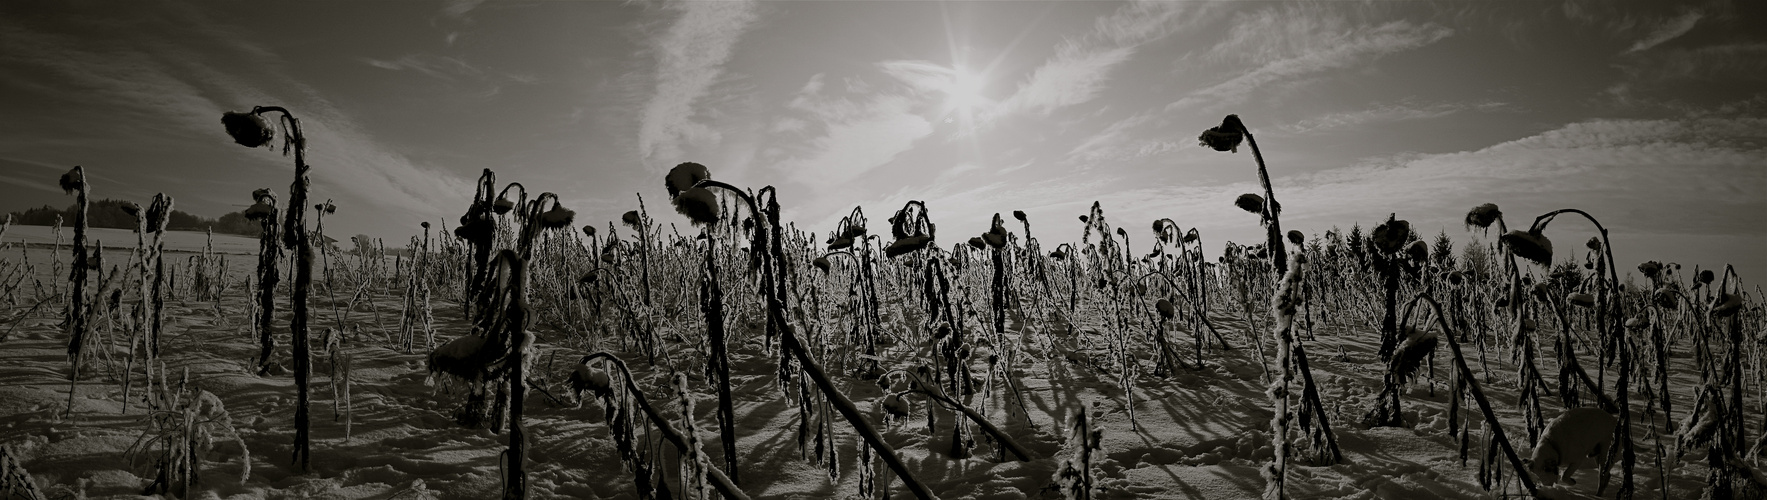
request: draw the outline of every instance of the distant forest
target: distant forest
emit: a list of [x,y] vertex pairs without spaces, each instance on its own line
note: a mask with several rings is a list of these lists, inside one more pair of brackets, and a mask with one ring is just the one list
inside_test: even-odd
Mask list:
[[[246,219],[241,212],[228,213],[217,219],[209,219],[173,209],[167,226],[168,230],[202,231],[211,229],[216,233],[257,237],[261,232],[260,224]],[[88,208],[88,226],[98,228],[136,229],[136,220],[122,209],[123,200],[105,199],[91,202]],[[11,214],[14,224],[46,226],[54,226],[58,216],[65,227],[73,223],[73,204],[62,210],[46,205]]]

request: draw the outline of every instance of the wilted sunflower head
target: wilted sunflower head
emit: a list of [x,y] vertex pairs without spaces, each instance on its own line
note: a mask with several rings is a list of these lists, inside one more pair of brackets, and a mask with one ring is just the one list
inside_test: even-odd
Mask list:
[[905,238],[898,239],[887,247],[885,251],[887,257],[892,258],[924,248],[932,241],[932,237],[925,235],[912,235]]
[[59,180],[60,186],[64,191],[64,194],[71,194],[76,190],[82,189],[85,183],[84,175],[81,167],[76,167],[61,176]]
[[1186,233],[1182,241],[1186,243],[1194,242],[1200,238],[1200,236],[1197,229],[1193,228]]
[[1527,231],[1516,230],[1504,235],[1499,239],[1511,249],[1515,255],[1544,266],[1550,265],[1553,253],[1551,241],[1542,233],[1533,230]]
[[575,212],[569,209],[565,208],[561,204],[554,203],[553,207],[549,210],[541,214],[540,221],[542,228],[554,230],[568,227],[574,220]]
[[1245,193],[1237,197],[1234,203],[1236,206],[1250,213],[1264,215],[1265,201],[1263,197],[1254,193]]
[[[721,218],[721,209],[718,204],[716,195],[707,188],[699,187],[693,187],[683,191],[671,200],[677,211],[697,224],[714,224]],[[636,220],[637,216],[635,212],[628,212],[632,219]]]
[[1417,262],[1424,262],[1428,260],[1429,252],[1429,248],[1428,244],[1421,240],[1416,240],[1406,247],[1406,252],[1411,259]]
[[1637,268],[1644,276],[1650,279],[1656,279],[1663,269],[1662,263],[1655,261],[1648,261],[1638,265]]
[[849,248],[854,244],[854,240],[850,238],[835,238],[829,245],[829,250],[840,250]]
[[813,266],[822,271],[826,272],[830,270],[831,264],[829,260],[826,256],[820,256],[813,260]]
[[622,218],[622,222],[630,226],[636,227],[640,225],[641,221],[639,213],[635,210],[634,210],[623,213]]
[[1675,290],[1667,286],[1663,286],[1657,288],[1653,293],[1652,298],[1657,306],[1667,309],[1676,309],[1678,305],[1677,294]]
[[1595,300],[1594,296],[1587,293],[1578,292],[1567,295],[1567,302],[1573,305],[1583,308],[1593,308],[1595,304]]
[[587,224],[582,227],[582,230],[585,234],[585,236],[593,238],[596,234],[597,231],[595,226],[592,224]]
[[336,206],[332,202],[328,201],[320,204],[315,204],[315,210],[326,214],[335,214],[336,210]]
[[120,208],[129,216],[139,218],[141,215],[141,207],[136,203],[128,201],[121,202]]
[[1600,251],[1602,248],[1602,242],[1600,238],[1592,236],[1586,243],[1586,247],[1594,251]]
[[1697,277],[1699,282],[1703,284],[1711,284],[1715,279],[1715,274],[1710,270],[1701,270]]
[[968,240],[968,245],[978,250],[986,248],[986,244],[981,237],[973,237]]
[[274,217],[276,210],[274,206],[266,203],[255,203],[241,214],[249,220],[262,220],[268,217]]
[[1485,203],[1472,208],[1467,214],[1465,218],[1465,223],[1468,228],[1474,227],[1487,228],[1498,219],[1500,218],[1502,214],[1497,205],[1490,203]]
[[1013,213],[1014,218],[1020,221],[1027,221],[1027,217],[1026,213],[1021,210],[1014,210]]
[[679,195],[699,182],[710,178],[709,170],[704,165],[693,162],[683,162],[672,168],[665,178],[665,186],[671,198]]
[[493,203],[493,209],[496,214],[501,215],[505,214],[512,210],[515,206],[514,202],[506,197],[500,197]]
[[1386,254],[1393,254],[1402,250],[1405,244],[1410,238],[1410,227],[1408,221],[1399,220],[1390,215],[1388,221],[1378,226],[1369,234],[1377,249]]
[[1291,230],[1287,232],[1287,238],[1292,244],[1299,245],[1303,244],[1304,240],[1304,234],[1297,230]]
[[427,221],[424,221],[420,223],[420,227],[423,229],[427,230],[431,228],[431,223]]
[[1200,145],[1222,152],[1237,152],[1237,147],[1244,140],[1243,124],[1236,115],[1227,115],[1224,119],[1222,125],[1205,130],[1199,137]]
[[237,143],[245,147],[256,148],[268,144],[273,137],[274,133],[268,122],[260,115],[255,113],[225,112],[221,120],[227,133]]
[[1711,310],[1712,317],[1727,317],[1736,314],[1741,308],[1743,304],[1740,296],[1733,293],[1723,292],[1714,298],[1714,304]]
[[1163,298],[1156,302],[1156,308],[1160,316],[1164,319],[1172,319],[1175,315],[1175,308],[1170,300]]

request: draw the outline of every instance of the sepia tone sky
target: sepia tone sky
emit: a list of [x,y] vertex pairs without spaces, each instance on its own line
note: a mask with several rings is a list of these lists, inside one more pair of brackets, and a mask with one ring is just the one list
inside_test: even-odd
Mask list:
[[[1220,153],[1198,146],[1196,136],[1231,112],[1242,117],[1264,151],[1287,228],[1314,234],[1360,222],[1367,229],[1395,212],[1429,237],[1443,230],[1464,242],[1463,214],[1478,203],[1497,203],[1516,227],[1553,208],[1582,208],[1603,219],[1624,268],[1652,259],[1710,266],[1734,263],[1747,280],[1767,266],[1767,30],[1767,7],[1748,1],[1308,2],[635,2],[425,2],[0,2],[0,212],[71,203],[54,180],[73,165],[85,165],[96,196],[144,201],[164,191],[184,210],[211,217],[245,207],[256,187],[287,191],[293,162],[276,151],[235,146],[218,123],[221,112],[277,104],[293,110],[305,127],[317,198],[340,206],[327,232],[381,236],[400,243],[424,220],[453,225],[472,197],[472,182],[484,167],[536,191],[553,191],[587,223],[602,225],[644,202],[659,221],[686,224],[667,207],[661,173],[682,160],[707,164],[715,178],[745,186],[775,185],[788,220],[823,234],[856,205],[879,224],[907,200],[925,200],[947,246],[986,230],[992,213],[1024,209],[1044,242],[1079,240],[1081,216],[1096,199],[1112,224],[1129,229],[1134,250],[1146,252],[1151,221],[1164,217],[1201,230],[1212,258],[1226,241],[1261,242],[1257,218],[1232,206],[1235,195],[1261,190],[1251,152]],[[1567,259],[1594,228],[1565,217],[1549,229]]]

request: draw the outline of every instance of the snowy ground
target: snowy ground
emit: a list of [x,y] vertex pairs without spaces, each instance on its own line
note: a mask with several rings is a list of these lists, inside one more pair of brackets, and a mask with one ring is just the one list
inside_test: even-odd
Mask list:
[[[500,489],[499,455],[507,436],[461,427],[450,416],[464,398],[426,384],[425,353],[396,351],[375,327],[343,344],[354,360],[349,435],[342,419],[335,419],[329,360],[315,356],[313,470],[302,473],[290,466],[294,389],[290,375],[258,377],[247,368],[256,352],[243,296],[219,302],[168,301],[164,360],[174,382],[187,369],[190,384],[219,395],[250,452],[250,478],[240,484],[242,450],[225,438],[205,455],[200,498],[494,498]],[[1269,332],[1248,332],[1245,323],[1218,309],[1213,320],[1236,349],[1207,351],[1207,370],[1181,370],[1166,379],[1152,376],[1152,360],[1143,355],[1143,375],[1132,394],[1123,394],[1115,373],[1103,373],[1084,361],[1101,352],[1040,352],[1012,370],[1029,412],[1020,412],[1005,390],[983,403],[989,418],[1037,456],[1029,462],[1001,461],[992,445],[981,444],[970,459],[954,460],[947,455],[952,416],[940,411],[938,431],[928,432],[922,399],[912,415],[884,429],[884,436],[941,498],[1059,498],[1052,479],[1065,451],[1065,418],[1074,408],[1089,407],[1104,430],[1102,456],[1095,459],[1100,498],[1256,498],[1265,485],[1257,470],[1273,456],[1267,429],[1271,415],[1258,359],[1245,338],[1269,342]],[[0,347],[0,443],[11,447],[50,498],[134,498],[149,481],[146,460],[127,461],[124,453],[146,429],[138,384],[128,404],[123,401],[121,345],[102,354],[74,388],[70,416],[66,338],[49,312],[25,317]],[[1345,459],[1339,465],[1290,467],[1291,498],[1485,498],[1503,495],[1482,490],[1477,479],[1482,434],[1476,426],[1465,466],[1447,429],[1447,346],[1436,356],[1436,381],[1412,384],[1403,395],[1404,427],[1365,429],[1356,424],[1381,388],[1377,330],[1363,326],[1345,331],[1320,331],[1306,346]],[[796,409],[775,386],[775,362],[764,354],[752,322],[731,348],[742,486],[754,498],[855,498],[856,436],[844,422],[838,423],[842,480],[831,483],[825,468],[799,459]],[[530,484],[535,498],[632,498],[632,476],[618,458],[598,404],[562,405],[533,395],[525,407],[532,442]],[[1664,458],[1669,482],[1663,483],[1650,423],[1637,418],[1639,498],[1696,498],[1705,473],[1702,454]],[[1514,366],[1494,351],[1480,381],[1521,454],[1530,450],[1516,402]],[[535,375],[554,382],[545,390],[569,400],[559,382],[583,351],[549,346],[544,327]],[[634,353],[621,353],[653,400],[674,408],[665,368],[652,367]],[[882,427],[881,389],[872,382],[837,376],[847,394]],[[697,421],[714,464],[723,462],[715,434],[713,395],[697,395]],[[1692,406],[1691,355],[1684,344],[1677,349],[1676,418]],[[439,343],[468,330],[457,305],[438,301]],[[1593,498],[1599,479],[1585,469],[1577,486],[1542,490],[1554,498]],[[396,331],[399,300],[394,296],[377,299],[384,328]],[[315,333],[333,321],[324,294],[319,294]],[[912,359],[910,347],[898,346],[885,359]],[[1556,398],[1541,398],[1548,418],[1560,412]],[[1138,425],[1130,425],[1126,397],[1136,404]],[[374,324],[365,305],[351,319]],[[1187,331],[1171,333],[1181,347],[1191,345]],[[1026,326],[1015,320],[1008,335],[1022,335]],[[1065,333],[1062,322],[1033,322]],[[897,480],[891,498],[907,495]],[[1542,372],[1557,373],[1548,356]],[[1476,407],[1465,416],[1478,422]]]

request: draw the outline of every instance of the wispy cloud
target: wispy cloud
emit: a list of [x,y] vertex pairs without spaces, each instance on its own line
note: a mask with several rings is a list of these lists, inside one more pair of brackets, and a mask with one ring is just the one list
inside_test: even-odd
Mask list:
[[1199,18],[1188,8],[1190,4],[1179,2],[1136,2],[1096,20],[1092,30],[1083,36],[1066,40],[1057,47],[1055,55],[1032,72],[1030,76],[1019,84],[1015,92],[1000,103],[994,114],[1002,116],[1018,112],[1029,112],[1047,115],[1054,110],[1091,101],[1106,87],[1111,70],[1129,60],[1138,46],[1167,36],[1187,22],[1194,22]]
[[1191,93],[1167,106],[1168,111],[1189,108],[1215,109],[1242,102],[1254,91],[1266,85],[1287,81],[1330,70],[1345,68],[1391,54],[1427,46],[1453,34],[1454,30],[1434,23],[1419,24],[1401,20],[1366,26],[1353,25],[1342,17],[1314,12],[1267,9],[1257,14],[1237,17],[1228,39],[1211,49],[1207,57],[1216,60],[1243,59],[1253,61],[1258,67],[1220,83]]
[[1664,21],[1658,25],[1644,38],[1635,43],[1627,52],[1636,52],[1646,50],[1679,37],[1691,31],[1703,16],[1701,12],[1694,10]]
[[[232,49],[217,53],[199,53],[169,40],[147,37],[95,42],[8,25],[0,28],[0,43],[30,50],[10,51],[0,56],[0,63],[33,67],[67,85],[82,89],[83,106],[67,110],[71,120],[89,114],[126,117],[129,122],[157,124],[149,131],[127,133],[163,134],[145,141],[164,141],[164,134],[197,140],[240,156],[228,166],[193,166],[182,173],[250,185],[248,178],[263,178],[262,186],[287,185],[281,172],[291,172],[287,158],[261,150],[251,151],[229,144],[218,121],[222,111],[247,109],[255,104],[279,104],[300,116],[309,147],[308,161],[315,166],[311,178],[323,191],[314,196],[339,199],[340,204],[365,214],[364,225],[453,210],[470,190],[470,183],[440,170],[419,166],[405,155],[378,142],[351,117],[284,70],[286,64],[263,49],[228,34],[201,16],[184,20],[206,44]],[[195,191],[187,194],[219,199],[234,197]],[[104,133],[103,126],[83,132]],[[236,196],[243,200],[248,190],[242,189]],[[258,177],[276,171],[275,177]],[[388,210],[401,214],[391,218]]]
[[1439,118],[1467,111],[1495,111],[1509,107],[1507,103],[1492,101],[1471,103],[1450,103],[1418,104],[1407,102],[1380,104],[1368,109],[1332,113],[1302,120],[1277,127],[1282,131],[1299,134],[1348,129],[1367,124],[1382,123]]
[[427,54],[409,54],[395,59],[387,60],[363,58],[362,62],[378,68],[395,71],[414,71],[435,78],[446,80],[454,80],[460,77],[481,78],[486,75],[484,71],[471,65],[459,58]]
[[820,74],[789,105],[795,110],[809,115],[809,119],[820,124],[824,133],[810,141],[801,154],[778,165],[780,170],[796,181],[819,187],[841,184],[893,160],[900,154],[912,148],[916,141],[931,134],[933,130],[932,122],[915,111],[920,101],[910,96],[874,93],[859,100],[822,95]]
[[660,167],[680,157],[682,140],[692,144],[716,144],[721,134],[711,127],[694,121],[694,103],[706,96],[723,71],[739,38],[758,17],[754,3],[749,1],[682,1],[670,4],[671,9],[680,11],[681,15],[653,44],[657,65],[654,91],[642,114],[638,139],[641,155]]
[[63,192],[56,186],[53,186],[48,183],[16,176],[4,175],[0,175],[0,183],[5,183],[52,193],[59,193]]

